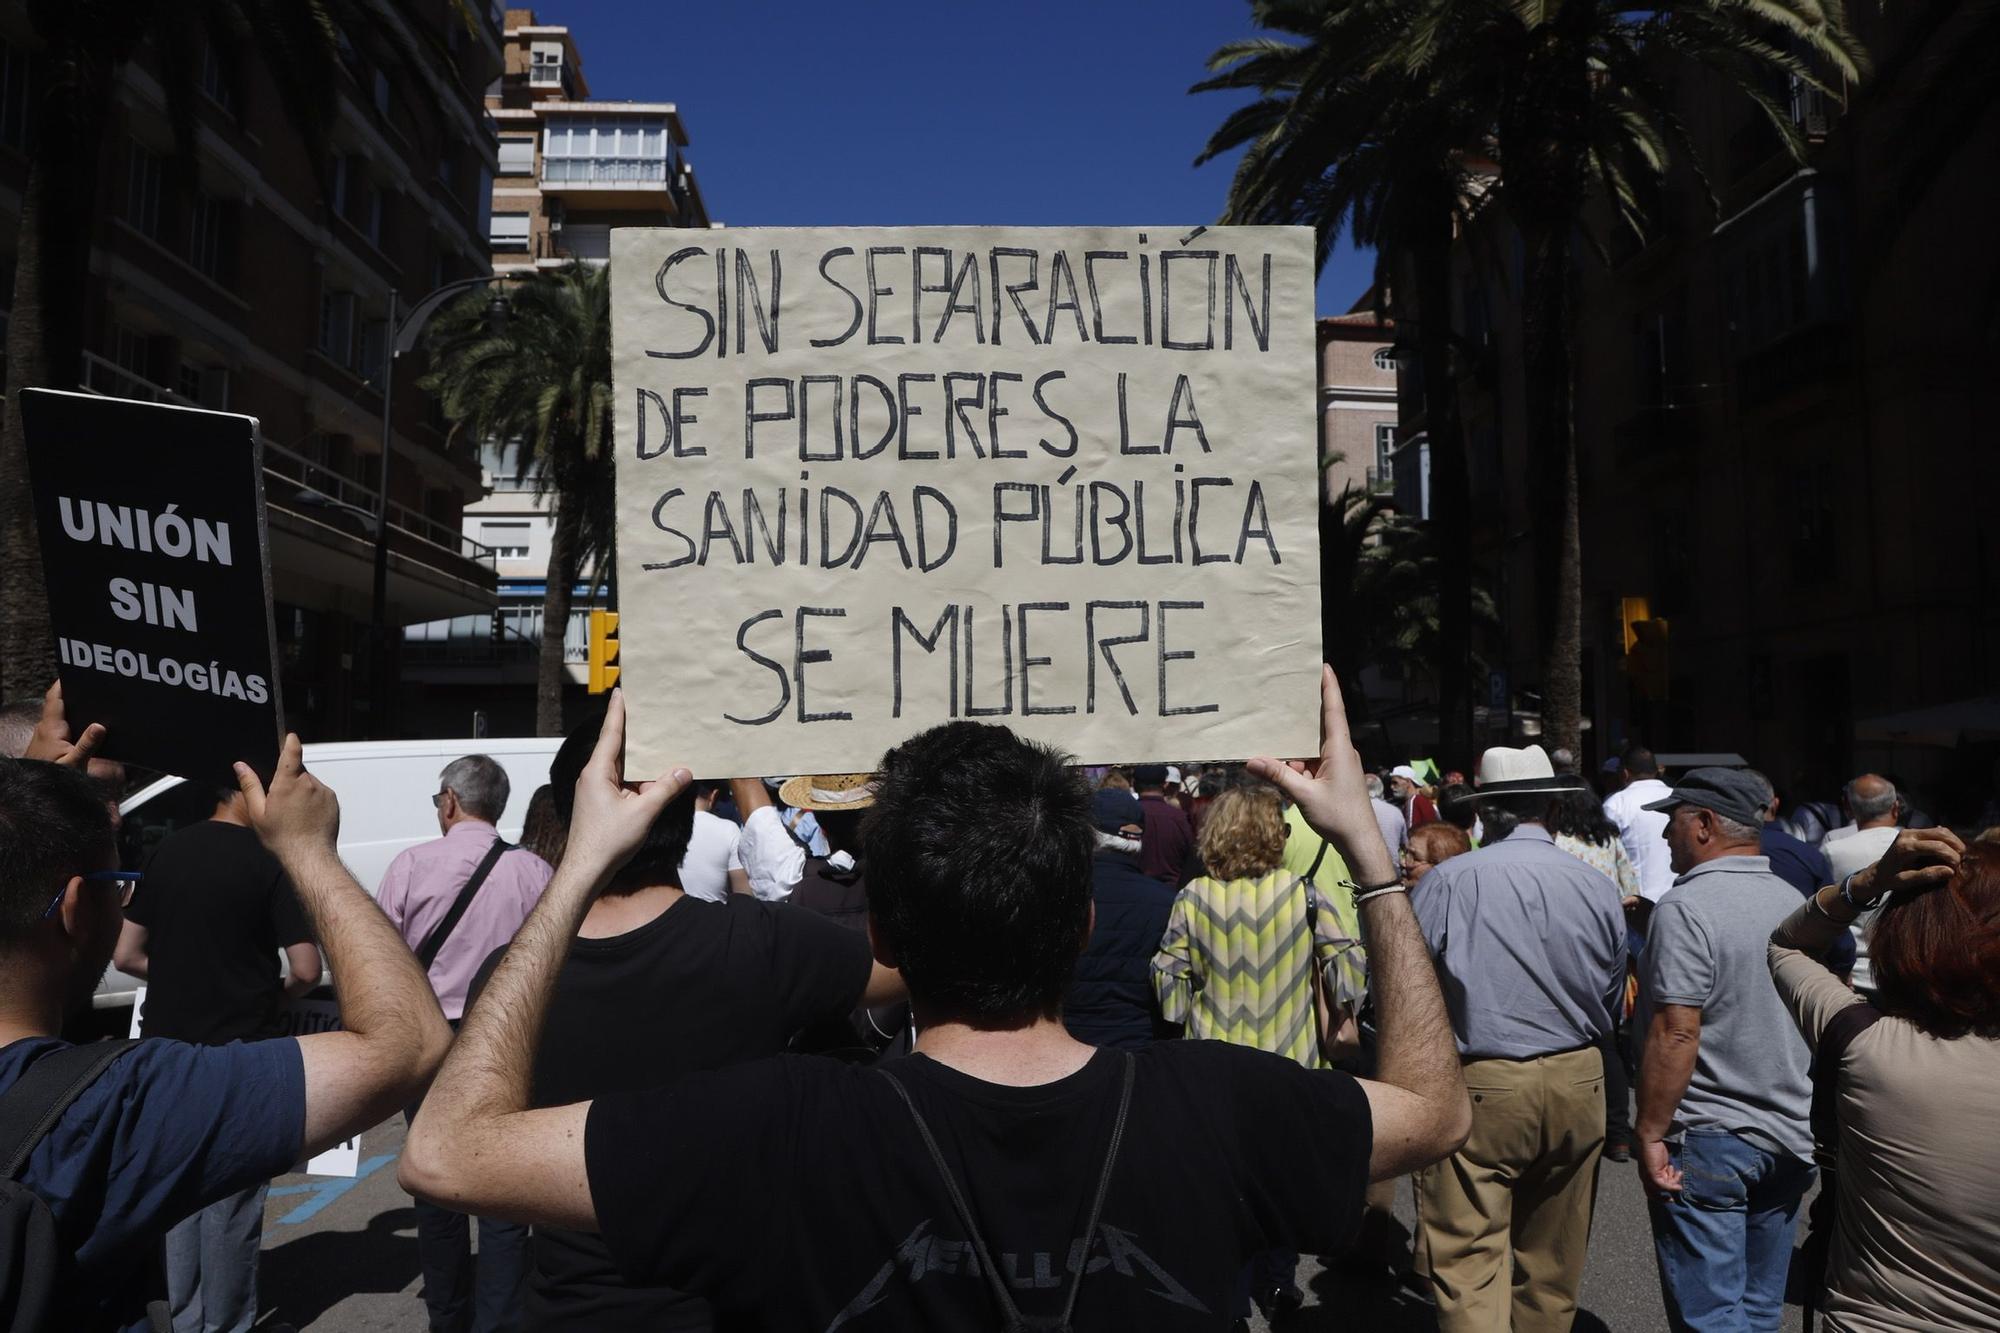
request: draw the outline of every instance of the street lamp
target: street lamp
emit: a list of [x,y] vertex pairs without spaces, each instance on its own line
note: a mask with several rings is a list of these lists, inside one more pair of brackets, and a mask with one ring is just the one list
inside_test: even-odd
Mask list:
[[[416,303],[401,323],[397,323],[397,290],[388,291],[388,323],[393,331],[386,348],[380,386],[382,401],[381,455],[378,478],[379,495],[374,547],[371,609],[372,667],[374,694],[372,728],[381,738],[389,724],[390,699],[393,693],[388,679],[389,629],[387,622],[387,584],[389,540],[390,474],[393,432],[393,384],[395,360],[412,348],[430,318],[449,298],[472,287],[498,282],[515,275],[484,274],[447,282]],[[509,306],[504,296],[495,289],[487,305],[488,325],[496,337],[505,329]]]

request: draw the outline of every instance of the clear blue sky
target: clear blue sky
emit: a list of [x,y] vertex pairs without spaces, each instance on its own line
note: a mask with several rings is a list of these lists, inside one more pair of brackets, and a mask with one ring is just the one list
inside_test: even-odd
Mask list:
[[[876,224],[1174,225],[1213,222],[1225,196],[1234,162],[1190,166],[1208,135],[1243,96],[1186,93],[1218,45],[1253,32],[1246,0],[1026,0],[1005,4],[907,0],[554,0],[534,6],[540,21],[571,26],[593,97],[676,102],[690,137],[689,156],[714,217],[731,225]],[[1343,313],[1367,287],[1373,260],[1343,241],[1321,276],[1317,312]]]

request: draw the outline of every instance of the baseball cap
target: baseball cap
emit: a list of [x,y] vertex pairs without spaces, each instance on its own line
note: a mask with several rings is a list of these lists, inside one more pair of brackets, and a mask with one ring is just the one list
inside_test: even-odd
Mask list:
[[1745,770],[1717,767],[1693,769],[1675,783],[1668,796],[1646,804],[1643,808],[1648,811],[1667,812],[1681,805],[1692,805],[1753,827],[1761,827],[1764,822],[1767,799],[1760,783]]

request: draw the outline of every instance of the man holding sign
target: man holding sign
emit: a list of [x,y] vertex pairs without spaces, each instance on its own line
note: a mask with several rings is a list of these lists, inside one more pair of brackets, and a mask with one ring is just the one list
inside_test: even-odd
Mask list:
[[1310,775],[1261,758],[1251,771],[1280,784],[1354,869],[1380,1013],[1379,1081],[1365,1081],[1222,1043],[1160,1043],[1136,1053],[1094,1049],[1068,1036],[1060,1005],[1090,926],[1092,829],[1087,793],[1061,754],[991,724],[952,722],[918,734],[885,756],[867,844],[873,874],[869,929],[878,961],[902,968],[920,1032],[915,1055],[874,1069],[792,1058],[764,1061],[570,1106],[532,1110],[532,1067],[557,974],[591,902],[691,778],[685,767],[632,789],[623,784],[624,704],[615,693],[594,756],[578,782],[569,848],[549,888],[472,1010],[407,1142],[400,1173],[404,1187],[446,1206],[601,1234],[626,1278],[709,1294],[725,1319],[767,1330],[1021,1327],[1023,1314],[1081,1329],[1226,1329],[1247,1256],[1277,1246],[1337,1254],[1359,1223],[1364,1186],[1439,1159],[1463,1140],[1471,1119],[1446,1012],[1427,951],[1379,835],[1331,671],[1324,674],[1324,746]]

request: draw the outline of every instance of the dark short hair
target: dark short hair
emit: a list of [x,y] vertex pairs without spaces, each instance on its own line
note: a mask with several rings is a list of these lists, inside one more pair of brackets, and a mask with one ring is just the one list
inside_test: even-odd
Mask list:
[[1474,789],[1467,783],[1447,783],[1439,792],[1436,803],[1442,820],[1468,833],[1480,817]]
[[1095,839],[1086,784],[1067,767],[1071,758],[1049,747],[1025,741],[1003,726],[960,721],[933,727],[889,751],[882,761],[876,799],[864,825],[871,915],[929,1021],[954,1020],[985,1028],[1009,1028],[1058,1014],[1087,935]]
[[1878,1005],[1884,1012],[1904,1018],[1934,1037],[1949,1040],[1971,1033],[1986,1038],[2000,1037],[2000,847],[1976,842],[1968,847],[1956,874],[1945,885],[1914,896],[1892,894],[1869,935],[1869,955],[1878,992]]
[[[680,885],[679,869],[691,838],[695,809],[692,785],[670,802],[655,820],[644,842],[617,872],[605,892],[614,895],[660,884]],[[583,722],[566,737],[550,766],[549,783],[556,811],[565,832],[564,843],[568,846],[568,831],[573,814],[576,783],[595,747],[602,718]]]
[[1605,846],[1619,836],[1617,827],[1604,813],[1602,804],[1585,786],[1579,785],[1552,798],[1545,826],[1552,836],[1569,836],[1594,845]]
[[1133,767],[1131,771],[1132,780],[1136,789],[1143,791],[1164,787],[1166,779],[1166,766],[1159,764],[1144,764]]
[[1620,759],[1621,768],[1635,777],[1656,777],[1659,771],[1656,757],[1652,751],[1644,746],[1632,745],[1624,750]]
[[113,853],[113,830],[101,790],[82,771],[41,761],[0,759],[0,942],[11,942],[35,927],[65,877],[85,872]]

